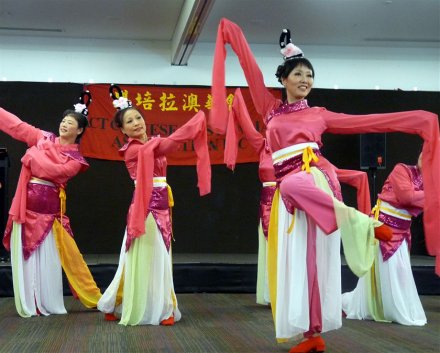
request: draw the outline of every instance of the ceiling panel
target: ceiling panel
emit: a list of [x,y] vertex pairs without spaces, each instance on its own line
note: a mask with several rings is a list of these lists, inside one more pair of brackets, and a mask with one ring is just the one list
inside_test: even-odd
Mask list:
[[[286,27],[292,30],[294,41],[299,45],[393,46],[424,47],[438,47],[440,42],[440,29],[439,25],[440,7],[440,0],[216,0],[207,19],[199,37],[199,41],[214,42],[219,19],[225,17],[237,23],[242,27],[249,42],[262,44],[277,43],[281,28]],[[68,37],[171,41],[182,8],[185,0],[87,0],[0,0],[0,35],[45,36]]]

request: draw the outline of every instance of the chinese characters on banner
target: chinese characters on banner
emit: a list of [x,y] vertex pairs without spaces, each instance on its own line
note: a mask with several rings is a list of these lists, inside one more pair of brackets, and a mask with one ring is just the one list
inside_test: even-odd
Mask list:
[[[132,101],[133,107],[137,108],[143,115],[146,123],[148,136],[159,136],[164,137],[168,136],[194,116],[199,110],[203,110],[208,118],[211,107],[211,100],[210,87],[157,86],[149,85],[120,85],[124,96]],[[81,151],[84,156],[94,158],[110,160],[123,160],[117,151],[128,141],[120,130],[113,124],[112,119],[115,112],[109,92],[109,84],[91,84],[84,87],[91,92],[93,99],[92,103],[89,107],[89,127],[81,142]],[[180,145],[180,150],[167,157],[168,165],[193,165],[197,162],[191,141]],[[222,164],[225,139],[224,135],[219,135],[208,130],[208,140],[211,164]],[[247,142],[245,138],[241,137],[239,143],[238,163],[257,162],[259,157]],[[264,133],[264,126],[262,117],[257,114],[253,105],[247,88],[242,88],[242,92],[251,117],[258,131]],[[227,93],[227,105],[232,106],[234,88],[228,88]],[[273,89],[273,95],[281,97],[281,90]]]

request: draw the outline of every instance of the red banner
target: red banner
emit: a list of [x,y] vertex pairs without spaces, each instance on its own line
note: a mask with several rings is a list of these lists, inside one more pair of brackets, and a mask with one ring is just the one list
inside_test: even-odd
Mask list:
[[[164,137],[168,136],[194,116],[200,110],[204,110],[207,117],[211,108],[211,100],[210,87],[157,86],[149,85],[120,85],[123,95],[132,101],[133,107],[137,108],[143,115],[146,123],[148,136],[159,136]],[[85,87],[92,93],[92,102],[89,107],[89,126],[81,142],[81,151],[84,156],[94,158],[110,160],[122,160],[117,151],[126,143],[127,138],[114,124],[112,120],[115,113],[109,93],[109,84],[90,84]],[[180,150],[167,157],[168,165],[194,165],[196,160],[191,141],[180,145]],[[211,162],[213,164],[222,164],[224,147],[225,137],[208,130],[208,140]],[[244,138],[240,138],[237,163],[254,162],[258,161],[258,156]],[[265,132],[262,117],[257,114],[251,100],[248,88],[242,88],[242,92],[251,117],[258,131]],[[227,88],[227,102],[231,107],[235,88]],[[280,97],[281,91],[273,88],[273,94]]]

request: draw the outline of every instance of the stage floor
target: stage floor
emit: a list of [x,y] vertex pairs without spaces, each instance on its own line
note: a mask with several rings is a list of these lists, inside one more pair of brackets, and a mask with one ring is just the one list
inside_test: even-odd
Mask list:
[[[172,255],[174,264],[233,264],[237,265],[242,264],[257,264],[258,260],[258,254],[245,254],[223,253],[219,254],[211,253],[185,253],[183,254],[175,253]],[[84,259],[88,265],[118,265],[119,254],[83,254]],[[435,261],[434,257],[426,256],[411,255],[411,262],[412,266],[433,267],[435,266]],[[0,262],[0,266],[10,266],[10,261]],[[346,265],[343,253],[341,259],[342,265]]]
[[[0,298],[0,353],[20,352],[25,353],[133,353],[141,352],[181,353],[287,353],[294,342],[277,344],[275,340],[271,310],[267,307],[255,304],[255,294],[215,294],[197,293],[195,294],[178,294],[177,297],[183,318],[172,327],[154,326],[136,326],[128,327],[105,321],[103,314],[97,311],[85,309],[79,302],[70,297],[65,297],[65,305],[69,314],[44,317],[21,318],[16,314],[13,298]],[[323,334],[327,347],[327,353],[388,353],[392,352],[407,353],[438,352],[440,343],[440,296],[422,296],[421,298],[429,324],[422,327],[406,326],[396,324],[342,319],[342,328]]]

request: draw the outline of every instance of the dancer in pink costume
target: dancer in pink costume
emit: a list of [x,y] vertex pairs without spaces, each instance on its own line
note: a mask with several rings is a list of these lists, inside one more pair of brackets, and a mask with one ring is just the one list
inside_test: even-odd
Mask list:
[[[226,136],[224,161],[228,168],[234,170],[238,152],[238,128],[241,128],[243,135],[259,155],[259,168],[258,170],[259,178],[262,184],[259,209],[260,220],[258,230],[259,240],[257,282],[256,293],[256,303],[266,305],[270,303],[267,270],[267,244],[270,215],[273,197],[276,189],[275,172],[273,167],[271,154],[263,134],[257,131],[251,119],[245,103],[240,88],[235,91],[233,104],[229,114]],[[361,171],[341,169],[335,168],[338,180],[357,189],[357,197],[358,209],[365,214],[369,214],[371,207],[368,179],[367,173]]]
[[11,251],[11,262],[15,303],[18,314],[23,317],[66,313],[63,297],[62,269],[64,271],[73,293],[88,308],[96,307],[101,294],[74,240],[69,220],[65,214],[66,208],[66,195],[65,190],[68,181],[79,173],[85,171],[89,166],[79,151],[79,142],[87,126],[87,107],[91,101],[91,94],[87,90],[80,96],[80,102],[74,105],[75,110],[66,110],[59,126],[59,136],[39,129],[26,123],[7,111],[0,109],[0,129],[15,139],[26,143],[29,147],[21,160],[22,166],[17,188],[11,207],[3,241],[5,248]]
[[411,236],[411,218],[422,213],[425,196],[423,188],[422,171],[422,154],[420,154],[417,165],[397,164],[386,180],[381,192],[378,196],[378,201],[373,211],[374,216],[381,221],[390,226],[393,231],[393,238],[389,241],[382,241],[377,245],[375,262],[371,269],[364,277],[360,278],[354,291],[342,294],[342,308],[348,319],[367,319],[371,320],[395,322],[405,325],[421,326],[426,324],[427,320],[417,291],[412,272],[410,260]]
[[375,237],[386,240],[391,237],[391,228],[343,204],[337,197],[340,191],[335,169],[319,152],[322,134],[326,132],[342,134],[377,132],[405,132],[420,135],[424,140],[424,187],[430,190],[429,200],[425,200],[425,218],[424,222],[428,251],[433,255],[439,255],[439,242],[435,234],[440,225],[439,215],[440,165],[438,116],[424,111],[411,111],[385,114],[351,115],[331,112],[322,107],[309,107],[306,98],[312,87],[315,73],[311,64],[303,55],[302,51],[291,43],[289,30],[283,31],[280,41],[285,62],[278,68],[276,75],[286,89],[287,101],[282,102],[271,95],[265,86],[262,74],[240,28],[226,19],[222,19],[219,25],[213,71],[213,105],[210,117],[210,125],[214,132],[225,133],[227,122],[226,94],[224,85],[226,52],[225,44],[229,43],[238,57],[248,83],[253,101],[258,112],[264,116],[267,127],[266,136],[272,156],[278,188],[274,196],[269,229],[268,258],[269,287],[277,340],[283,341],[299,335],[304,335],[303,341],[292,348],[291,352],[325,351],[325,343],[320,334],[341,327],[340,242],[342,238],[347,264],[356,275],[362,276],[370,269],[374,259]]
[[136,186],[127,219],[127,227],[121,249],[118,268],[114,278],[98,303],[98,309],[106,314],[106,320],[117,320],[118,316],[122,325],[172,325],[181,318],[173,283],[171,248],[172,229],[171,218],[171,208],[174,204],[170,187],[166,182],[167,155],[176,151],[182,141],[193,140],[197,158],[198,187],[201,195],[205,195],[211,191],[211,176],[205,115],[201,110],[190,120],[167,138],[147,136],[145,120],[139,111],[131,106],[131,102],[122,96],[122,90],[113,84],[110,88],[114,106],[119,109],[114,118],[115,123],[129,139],[127,144],[121,148],[120,152],[124,157],[125,163],[131,178]]

